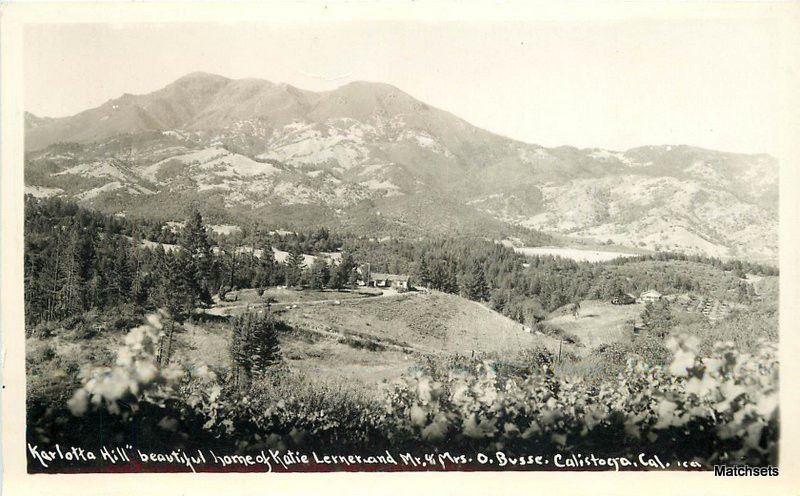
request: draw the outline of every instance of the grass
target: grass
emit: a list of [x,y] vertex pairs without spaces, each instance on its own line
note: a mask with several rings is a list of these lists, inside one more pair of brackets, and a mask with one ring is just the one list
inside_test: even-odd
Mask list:
[[643,304],[621,305],[614,305],[608,302],[595,300],[581,301],[581,308],[577,320],[566,307],[553,311],[545,323],[562,329],[566,334],[574,334],[584,346],[574,350],[580,354],[584,354],[601,345],[616,342],[624,338],[631,330],[631,322],[634,318],[638,320],[640,315],[644,308]]
[[[310,378],[336,378],[350,382],[375,387],[400,376],[426,357],[460,355],[470,357],[501,356],[515,356],[522,350],[543,347],[557,353],[559,342],[552,337],[533,335],[523,331],[522,325],[478,303],[453,295],[438,292],[424,293],[413,292],[378,298],[365,296],[363,292],[304,291],[270,288],[267,294],[280,302],[300,302],[296,308],[287,308],[279,314],[291,330],[280,335],[282,353],[289,369]],[[215,370],[227,370],[229,329],[228,324],[223,322],[187,324],[177,339],[175,359],[185,363],[205,363]],[[259,297],[253,289],[240,292],[239,304],[243,311]],[[338,305],[322,305],[302,304],[335,298],[340,300]],[[229,309],[234,303],[227,302],[217,306]]]
[[347,290],[343,291],[329,290],[298,290],[274,287],[265,290],[264,295],[260,295],[256,289],[243,289],[232,292],[236,297],[236,301],[217,301],[210,313],[217,315],[233,315],[245,312],[249,304],[256,308],[266,306],[267,298],[272,298],[276,309],[282,309],[290,305],[296,304],[301,305],[322,302],[329,302],[362,299],[379,296],[382,291],[363,288],[353,291]]
[[291,325],[324,328],[341,333],[364,335],[393,343],[404,344],[417,350],[433,353],[458,353],[507,352],[538,345],[557,346],[557,341],[543,336],[534,336],[523,331],[522,325],[478,303],[453,295],[436,292],[426,293],[409,293],[395,297],[343,302],[338,306],[318,306],[311,310],[300,307],[286,312],[282,318]]
[[565,247],[548,247],[527,247],[515,248],[516,252],[529,256],[555,256],[569,259],[581,262],[602,262],[612,260],[616,258],[633,256],[636,254],[614,251],[604,248],[599,248],[595,249],[589,248]]

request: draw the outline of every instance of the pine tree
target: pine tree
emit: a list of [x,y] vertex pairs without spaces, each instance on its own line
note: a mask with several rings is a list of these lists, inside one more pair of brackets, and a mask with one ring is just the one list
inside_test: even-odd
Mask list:
[[356,263],[352,255],[348,253],[344,253],[341,258],[339,263],[335,268],[331,275],[330,287],[334,289],[340,290],[346,287],[352,287],[356,286],[358,274],[355,270],[356,266]]
[[305,267],[304,262],[304,258],[301,250],[299,244],[295,244],[291,249],[287,258],[285,270],[286,285],[290,287],[299,285],[301,282],[303,271]]
[[266,242],[261,245],[261,250],[258,267],[258,282],[257,286],[261,287],[265,287],[277,284],[278,277],[277,274],[277,264],[271,244]]
[[431,275],[428,266],[426,258],[423,254],[419,259],[417,266],[416,272],[417,276],[417,280],[421,286],[426,287],[431,286]]
[[481,261],[477,259],[474,259],[470,269],[465,278],[465,282],[463,288],[468,298],[477,301],[487,300],[489,296],[489,290],[485,280],[483,265]]
[[317,257],[311,267],[310,274],[310,285],[312,289],[322,290],[328,284],[330,277],[330,269],[326,261],[321,257]]
[[61,282],[62,286],[59,295],[59,312],[60,316],[68,316],[78,314],[83,310],[84,304],[84,282],[81,270],[83,263],[81,257],[80,242],[77,229],[74,225],[67,237],[66,245],[63,254],[64,260],[62,266]]
[[280,362],[280,349],[278,337],[278,331],[279,323],[272,313],[247,313],[234,319],[230,351],[234,374],[234,381],[240,391],[248,389],[252,378],[266,372],[268,368]]
[[191,215],[184,228],[181,243],[189,256],[189,262],[186,267],[187,275],[191,277],[191,283],[190,288],[201,305],[211,305],[211,293],[209,289],[209,282],[212,278],[212,256],[211,247],[202,216],[198,211],[194,211]]
[[120,238],[112,249],[112,253],[113,261],[110,268],[111,271],[109,279],[109,300],[115,304],[121,304],[128,301],[130,295],[132,279],[132,269],[130,265],[129,248],[129,244],[124,238]]
[[188,278],[186,267],[189,263],[188,256],[182,252],[173,252],[164,256],[159,265],[158,272],[160,279],[152,296],[156,305],[168,312],[169,316],[179,322],[183,322],[192,312],[195,306],[195,298],[191,290],[191,282]]

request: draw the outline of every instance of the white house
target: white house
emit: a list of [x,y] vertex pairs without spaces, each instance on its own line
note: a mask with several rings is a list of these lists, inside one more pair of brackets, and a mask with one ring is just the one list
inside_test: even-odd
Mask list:
[[662,299],[663,295],[659,292],[655,290],[649,290],[642,293],[639,298],[641,302],[645,303],[649,303],[658,301]]
[[390,287],[402,289],[409,289],[409,281],[410,277],[407,275],[403,275],[379,273],[370,273],[367,285],[371,287]]

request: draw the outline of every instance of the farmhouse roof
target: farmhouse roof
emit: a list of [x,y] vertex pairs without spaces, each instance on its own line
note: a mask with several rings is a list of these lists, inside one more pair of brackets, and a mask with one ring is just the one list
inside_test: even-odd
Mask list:
[[401,281],[408,281],[410,276],[406,275],[402,275],[381,273],[380,273],[372,273],[369,277],[373,280]]

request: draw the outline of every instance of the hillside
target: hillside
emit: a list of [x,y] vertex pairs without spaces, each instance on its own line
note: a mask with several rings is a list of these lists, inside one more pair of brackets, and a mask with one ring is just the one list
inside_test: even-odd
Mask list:
[[420,101],[388,84],[355,82],[331,91],[317,93],[258,79],[233,80],[212,74],[192,73],[151,94],[123,96],[73,116],[53,119],[26,114],[26,185],[30,194],[44,196],[61,195],[105,211],[175,220],[186,203],[197,203],[219,223],[239,223],[248,218],[291,227],[323,224],[372,233],[479,232],[494,236],[531,229],[643,248],[775,260],[777,256],[778,165],[770,156],[732,154],[685,146],[649,146],[622,151],[566,147],[548,148],[507,139],[476,127],[451,114]]
[[[290,329],[281,336],[281,347],[290,367],[324,379],[339,378],[354,380],[361,384],[373,384],[397,377],[425,356],[499,356],[512,361],[520,351],[541,346],[557,351],[557,339],[525,333],[521,325],[479,304],[457,296],[438,292],[395,294],[379,297],[367,297],[355,293],[299,291],[271,289],[270,294],[279,302],[273,306]],[[188,325],[180,338],[182,359],[191,362],[199,360],[214,367],[228,367],[228,326],[213,324]],[[244,290],[238,303],[219,303],[211,313],[229,315],[258,307],[260,300],[252,290]]]
[[574,317],[569,309],[565,307],[554,311],[544,323],[562,329],[566,335],[575,336],[583,346],[573,350],[582,355],[589,353],[600,345],[623,341],[630,338],[634,321],[642,322],[640,316],[644,308],[644,304],[614,305],[607,301],[588,300],[582,301],[578,318]]

